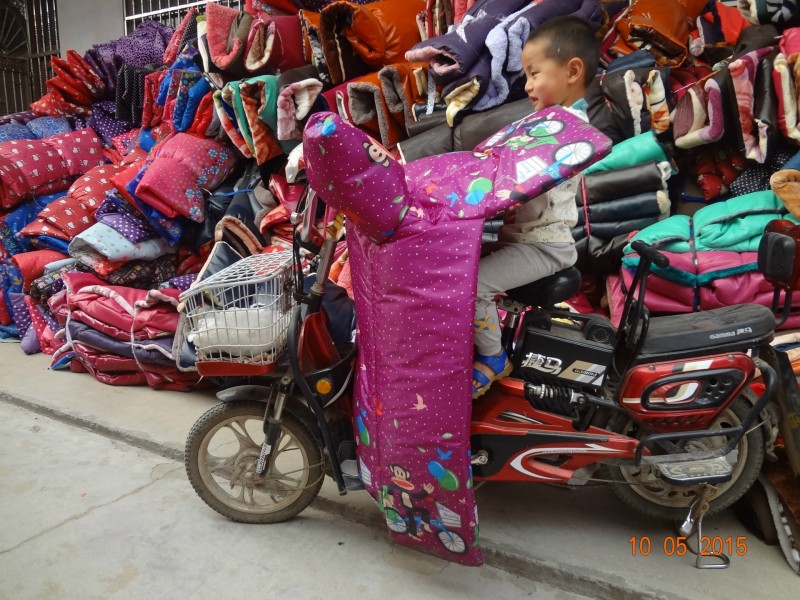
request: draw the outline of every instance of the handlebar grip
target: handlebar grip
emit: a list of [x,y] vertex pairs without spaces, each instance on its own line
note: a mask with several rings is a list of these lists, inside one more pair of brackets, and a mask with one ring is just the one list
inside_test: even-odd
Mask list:
[[636,240],[631,243],[631,247],[643,258],[647,260],[651,263],[661,268],[666,268],[669,264],[669,258],[652,246],[640,240]]

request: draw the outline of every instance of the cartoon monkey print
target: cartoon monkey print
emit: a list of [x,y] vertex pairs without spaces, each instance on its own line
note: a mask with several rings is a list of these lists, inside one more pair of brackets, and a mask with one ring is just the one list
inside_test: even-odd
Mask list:
[[367,156],[374,162],[388,168],[390,161],[389,153],[379,144],[376,142],[372,141],[370,142],[363,142],[363,146],[367,153]]
[[[420,489],[410,481],[411,476],[410,472],[400,465],[395,464],[390,466],[393,476],[387,488],[393,499],[397,492],[408,522],[408,532],[413,537],[418,537],[418,525],[416,517],[418,515],[425,531],[432,532],[430,521],[430,511],[411,500],[421,501],[430,496],[435,488],[429,483],[423,484]],[[399,506],[394,508],[399,510]]]

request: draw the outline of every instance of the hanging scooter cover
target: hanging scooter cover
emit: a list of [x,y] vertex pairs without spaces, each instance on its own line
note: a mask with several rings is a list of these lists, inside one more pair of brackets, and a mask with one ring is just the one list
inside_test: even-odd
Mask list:
[[403,166],[373,139],[332,113],[316,113],[309,119],[304,134],[304,148],[309,184],[332,207],[347,215],[347,235],[358,323],[359,363],[356,376],[354,408],[360,475],[368,491],[376,499],[397,542],[451,561],[477,566],[483,562],[478,543],[478,518],[473,495],[470,460],[471,387],[474,306],[483,220],[518,203],[537,196],[605,155],[612,145],[609,139],[571,112],[560,108],[549,108],[522,119],[478,145],[475,152],[459,152],[423,158]]

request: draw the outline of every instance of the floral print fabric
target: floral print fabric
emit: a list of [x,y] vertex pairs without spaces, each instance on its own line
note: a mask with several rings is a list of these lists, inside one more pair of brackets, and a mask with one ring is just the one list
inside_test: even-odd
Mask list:
[[185,216],[194,221],[203,222],[204,190],[213,190],[230,174],[235,162],[233,154],[228,148],[211,139],[198,138],[187,134],[179,133],[163,144],[149,166],[136,190],[136,194],[141,201],[158,210],[167,217]]

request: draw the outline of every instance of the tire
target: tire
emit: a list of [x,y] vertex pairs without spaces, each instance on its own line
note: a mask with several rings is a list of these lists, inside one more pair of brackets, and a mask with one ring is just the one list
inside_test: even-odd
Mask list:
[[[694,497],[695,486],[672,486],[655,477],[650,466],[626,467],[605,465],[605,477],[615,482],[611,487],[615,495],[627,505],[644,514],[662,520],[674,521],[684,519],[689,506]],[[736,448],[737,456],[732,479],[728,482],[714,486],[715,490],[709,500],[709,509],[705,515],[712,515],[726,509],[742,497],[750,488],[757,478],[764,460],[765,452],[765,438],[763,426],[754,428],[742,438]],[[711,427],[738,425],[753,405],[741,394],[720,415]],[[724,443],[723,438],[707,438],[689,442],[707,445],[702,449],[718,447]]]
[[[253,524],[265,524],[283,522],[297,515],[308,506],[318,493],[324,478],[324,461],[320,445],[301,421],[286,411],[283,415],[280,435],[273,451],[274,463],[268,478],[254,475],[264,437],[263,422],[266,404],[258,402],[237,402],[218,405],[208,410],[194,425],[187,439],[185,451],[185,466],[190,483],[201,499],[214,510],[232,521]],[[225,456],[211,456],[209,446],[216,452],[222,452]]]

